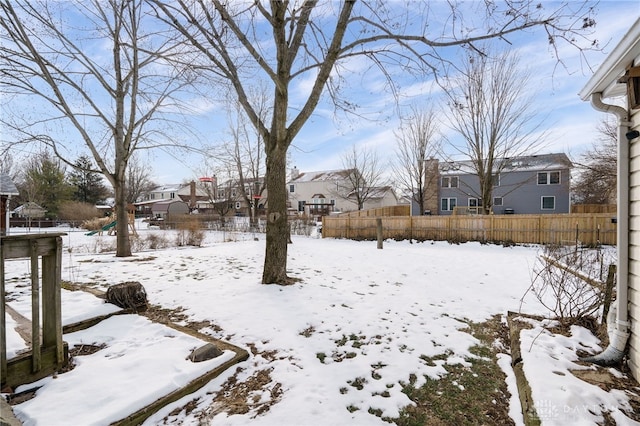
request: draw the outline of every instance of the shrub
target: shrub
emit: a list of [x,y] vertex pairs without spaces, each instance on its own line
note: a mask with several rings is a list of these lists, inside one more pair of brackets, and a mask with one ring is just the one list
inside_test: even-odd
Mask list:
[[100,217],[100,213],[97,208],[93,204],[75,201],[69,201],[64,203],[60,206],[58,215],[60,219],[68,221],[85,221]]
[[155,233],[151,233],[146,236],[146,240],[145,242],[148,247],[149,248],[154,250],[168,247],[168,242],[167,238],[163,235],[153,234]]
[[183,246],[187,245],[200,247],[205,238],[205,234],[199,219],[195,216],[189,216],[189,220],[185,220],[178,223],[177,224],[178,231],[176,235],[176,244],[179,246]]
[[99,230],[104,226],[113,221],[110,217],[99,217],[97,218],[88,219],[83,221],[81,227],[90,231]]
[[[596,315],[604,300],[604,285],[599,285],[600,280],[592,279],[594,269],[594,263],[598,262],[600,256],[592,257],[573,250],[567,250],[560,246],[548,246],[538,258],[533,273],[532,284],[530,288],[543,306],[555,314],[559,320],[572,320]],[[592,283],[587,282],[583,277],[591,278]]]

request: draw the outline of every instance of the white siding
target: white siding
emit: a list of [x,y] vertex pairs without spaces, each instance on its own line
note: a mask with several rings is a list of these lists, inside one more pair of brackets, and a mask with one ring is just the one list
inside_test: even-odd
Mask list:
[[[629,366],[633,375],[636,379],[640,378],[640,328],[638,325],[640,321],[640,139],[636,137],[631,144],[630,155],[630,223],[629,242],[630,246],[629,253],[629,272],[628,276],[629,282],[629,319],[631,323],[631,335],[629,341]],[[634,129],[640,130],[640,110],[632,110],[632,121]]]

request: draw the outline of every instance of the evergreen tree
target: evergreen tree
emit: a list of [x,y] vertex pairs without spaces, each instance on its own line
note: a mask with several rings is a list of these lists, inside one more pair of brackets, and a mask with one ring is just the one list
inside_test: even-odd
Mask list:
[[69,174],[68,179],[70,183],[74,187],[73,200],[93,204],[102,204],[109,195],[109,189],[104,185],[102,177],[93,167],[90,157],[83,155],[78,158],[75,163],[74,168]]
[[23,190],[29,201],[35,202],[43,207],[47,210],[47,217],[55,218],[58,214],[59,210],[61,204],[71,199],[72,187],[65,181],[65,174],[66,170],[60,160],[55,157],[47,150],[35,155],[28,160],[23,176],[23,180],[21,184],[21,194]]

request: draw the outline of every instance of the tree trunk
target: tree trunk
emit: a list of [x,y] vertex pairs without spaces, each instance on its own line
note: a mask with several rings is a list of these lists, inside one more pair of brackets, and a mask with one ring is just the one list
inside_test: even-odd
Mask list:
[[124,179],[116,177],[114,183],[116,217],[117,223],[115,228],[116,230],[116,257],[127,257],[132,255],[131,250],[129,237],[127,204],[126,197],[125,184]]
[[288,239],[288,234],[286,180],[286,146],[278,144],[270,144],[276,146],[271,149],[267,159],[266,178],[268,194],[268,208],[266,234],[266,248],[262,284],[291,284],[291,279],[286,275]]

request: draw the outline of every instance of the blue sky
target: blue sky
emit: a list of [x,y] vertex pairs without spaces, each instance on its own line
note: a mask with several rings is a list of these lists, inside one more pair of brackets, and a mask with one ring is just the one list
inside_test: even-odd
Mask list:
[[[539,30],[509,38],[513,44],[511,48],[519,51],[523,66],[528,68],[534,76],[531,87],[536,99],[533,109],[539,111],[542,129],[548,132],[547,143],[540,153],[565,152],[572,158],[576,158],[597,140],[596,126],[604,114],[593,109],[588,102],[582,102],[577,94],[608,54],[640,15],[640,0],[604,0],[597,6],[595,37],[599,42],[603,52],[587,52],[583,58],[575,48],[563,47],[560,53],[562,63],[558,63],[551,53],[545,34]],[[361,73],[355,63],[353,75],[353,86],[349,92],[350,99],[364,106],[363,112],[368,113],[375,119],[367,120],[335,113],[330,104],[320,104],[314,115],[299,134],[289,152],[289,164],[303,171],[315,171],[341,168],[343,156],[354,144],[358,147],[365,146],[374,149],[383,160],[393,159],[396,141],[394,133],[399,127],[398,118],[391,114],[394,108],[394,99],[382,90],[380,76]],[[154,160],[153,167],[157,181],[163,183],[178,182],[202,175],[203,166],[197,157],[183,158],[183,162],[192,164],[178,164],[176,160],[159,154]],[[423,81],[411,81],[403,88],[406,104],[425,105],[438,104],[438,94],[431,89],[432,85],[428,78]],[[222,120],[208,120],[205,132],[223,139],[226,125]],[[448,132],[447,127],[441,127],[442,132]],[[508,47],[505,42],[497,47]]]
[[[540,153],[563,152],[575,159],[597,139],[596,126],[605,115],[594,110],[588,103],[580,100],[578,92],[640,14],[640,0],[602,0],[596,10],[595,38],[599,41],[602,52],[587,52],[583,58],[577,49],[561,46],[560,64],[552,54],[545,33],[540,29],[510,36],[511,49],[517,50],[522,60],[521,64],[535,76],[527,88],[535,97],[533,109],[539,111],[543,129],[548,132],[547,145]],[[327,98],[319,104],[314,114],[296,138],[289,152],[289,167],[297,166],[302,172],[342,168],[342,156],[354,146],[375,150],[382,160],[392,160],[397,140],[394,134],[399,128],[399,120],[395,113],[395,99],[384,87],[385,79],[362,60],[349,61],[348,84],[344,93],[349,101],[362,105],[359,112],[368,119],[336,112]],[[143,160],[149,164],[157,184],[179,183],[212,173],[205,167],[205,159],[198,155],[181,155],[177,158],[157,150]],[[195,129],[206,138],[205,143],[215,145],[228,138],[227,114],[220,112],[224,105],[210,98],[202,97],[193,100],[191,120]],[[408,79],[404,74],[396,74],[403,105],[429,106],[439,104],[439,91],[427,75],[423,80]],[[310,81],[303,79],[292,84],[291,93],[303,99]],[[543,7],[554,8],[554,2],[542,1]],[[448,54],[460,54],[462,49],[449,49]],[[497,43],[496,48],[508,48],[508,43]],[[442,126],[441,131],[451,134],[446,127]],[[466,2],[471,7],[480,3]],[[436,2],[434,7],[447,4]]]

